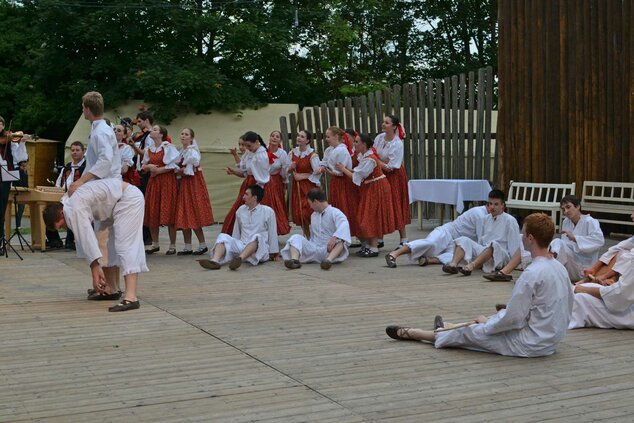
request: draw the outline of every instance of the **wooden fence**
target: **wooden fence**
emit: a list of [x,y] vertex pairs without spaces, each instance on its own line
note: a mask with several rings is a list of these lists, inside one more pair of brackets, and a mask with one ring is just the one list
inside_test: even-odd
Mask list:
[[284,145],[287,150],[300,130],[307,130],[314,134],[314,147],[322,158],[325,147],[324,133],[328,127],[353,128],[362,133],[367,133],[373,137],[380,133],[382,120],[387,113],[400,117],[405,129],[405,163],[409,179],[486,179],[496,183],[498,174],[493,123],[494,77],[491,66],[477,71],[441,79],[423,81],[416,84],[408,84],[370,93],[364,96],[334,100],[280,118],[280,126]]

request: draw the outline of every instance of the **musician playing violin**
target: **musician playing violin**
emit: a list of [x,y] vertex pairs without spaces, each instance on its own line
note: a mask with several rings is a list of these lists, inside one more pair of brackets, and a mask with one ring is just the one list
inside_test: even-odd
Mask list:
[[[25,143],[22,142],[32,138],[28,135],[20,133],[13,133],[5,129],[5,120],[0,115],[0,167],[5,170],[13,171],[18,169],[15,164],[28,160]],[[0,239],[5,236],[4,227],[5,229],[5,216],[11,185],[11,181],[4,181],[0,180]],[[0,251],[0,255],[4,254],[4,251]]]

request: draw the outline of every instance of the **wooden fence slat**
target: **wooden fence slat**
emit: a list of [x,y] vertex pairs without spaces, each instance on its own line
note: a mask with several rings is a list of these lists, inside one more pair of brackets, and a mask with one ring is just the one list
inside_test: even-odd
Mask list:
[[308,130],[310,133],[314,135],[312,112],[313,111],[309,108],[305,108],[306,118],[306,125],[304,129]]
[[327,146],[325,140],[325,135],[326,131],[330,126],[327,104],[323,102],[320,107],[321,119],[321,126],[322,130],[320,142],[322,151],[322,158],[323,156],[323,152]]
[[486,101],[482,92],[484,88],[484,69],[478,69],[478,91],[477,114],[476,137],[475,173],[475,179],[483,179],[483,141],[484,119],[484,106]]
[[286,117],[282,115],[279,119],[281,137],[282,139],[282,143],[285,150],[287,151],[289,150],[289,146],[293,144],[289,142],[289,135]]
[[337,117],[336,102],[333,100],[327,102],[327,107],[329,119],[329,126],[338,126],[337,121]]
[[382,109],[383,99],[384,95],[383,95],[382,91],[377,90],[375,93],[374,115],[374,119],[376,126],[376,132],[380,132],[382,127],[382,122],[384,114]]
[[385,115],[389,114],[393,114],[392,107],[393,103],[392,102],[392,93],[390,88],[385,88],[383,91],[383,97],[384,107],[381,108],[379,113],[381,120]]
[[427,121],[429,128],[427,132],[428,136],[427,142],[428,156],[428,178],[438,178],[438,174],[436,166],[436,150],[435,141],[436,123],[434,114],[435,110],[434,89],[434,81],[430,78],[427,82],[427,113],[428,111]]
[[492,86],[493,74],[491,66],[485,69],[486,81],[484,87],[482,87],[482,91],[485,101],[484,112],[485,110],[484,119],[484,168],[483,179],[490,179],[491,171],[491,128],[493,92]]
[[452,165],[452,156],[453,154],[451,142],[451,101],[450,90],[451,82],[450,78],[445,78],[443,81],[443,130],[443,134],[444,178],[450,178],[453,172]]
[[436,121],[435,128],[435,139],[436,161],[436,174],[438,178],[445,178],[446,172],[443,161],[444,150],[443,149],[443,131],[442,127],[443,109],[444,98],[443,100],[442,80],[438,78],[435,82],[435,117]]
[[354,97],[353,101],[354,107],[354,120],[352,124],[352,126],[355,130],[359,132],[363,132],[361,128],[360,113],[361,108],[360,101],[360,97]]
[[411,155],[410,159],[411,171],[411,179],[420,179],[420,153],[419,130],[418,107],[417,87],[416,84],[406,84],[410,93],[410,106],[411,124],[410,147]]
[[344,103],[342,99],[338,99],[336,102],[336,105],[338,117],[337,126],[343,129],[347,128],[346,127],[344,112]]
[[[361,126],[360,131],[363,133],[369,133],[369,130],[375,133],[375,128],[372,128],[373,120],[369,119],[368,112],[368,99],[372,99],[372,93],[370,93],[367,100],[365,96],[360,97],[361,107]],[[370,101],[370,109],[372,109],[372,104]],[[370,122],[370,129],[367,127]]]
[[444,129],[446,133],[451,133],[451,151],[452,167],[451,178],[458,178],[459,172],[460,172],[459,165],[461,158],[459,154],[458,124],[458,76],[452,76],[451,81],[451,128]]
[[466,92],[466,78],[465,74],[460,74],[459,79],[459,98],[458,130],[460,141],[458,146],[459,166],[457,177],[460,179],[464,179],[466,174],[466,163],[465,152],[466,148],[465,144],[468,138],[467,138],[465,130]]
[[[412,170],[411,163],[409,160],[411,157],[410,138],[408,135],[411,131],[410,118],[409,114],[410,106],[410,96],[407,84],[402,87],[402,103],[403,105],[401,112],[401,120],[404,130],[405,135],[402,141],[404,144],[404,160],[408,159],[403,163],[407,163],[406,172],[408,176],[408,179],[412,179],[412,175],[411,170]],[[397,102],[396,98],[401,96],[397,95],[395,91],[395,105],[400,103],[400,101]]]
[[342,120],[343,127],[344,129],[348,128],[355,129],[356,131],[356,127],[354,125],[353,117],[352,100],[350,97],[346,97],[345,100],[345,125]]
[[467,125],[468,136],[467,137],[467,155],[466,153],[467,161],[467,179],[474,179],[474,144],[475,136],[474,132],[475,110],[475,74],[473,71],[469,72],[468,83],[468,102]]
[[388,113],[395,115],[397,117],[403,122],[403,117],[402,113],[406,113],[401,109],[402,105],[402,99],[401,97],[402,89],[400,85],[394,85],[392,88],[392,100],[393,98],[392,110],[387,107]]
[[420,81],[417,85],[418,95],[418,117],[419,127],[418,138],[419,152],[418,150],[419,158],[419,169],[418,178],[427,178],[427,164],[426,160],[427,140],[426,134],[427,128],[425,116],[425,82]]

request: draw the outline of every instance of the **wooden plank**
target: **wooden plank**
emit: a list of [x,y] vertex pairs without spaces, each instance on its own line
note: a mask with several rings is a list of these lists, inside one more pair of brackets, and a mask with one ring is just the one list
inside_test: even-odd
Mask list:
[[475,95],[475,75],[473,71],[469,72],[468,83],[468,100],[467,123],[467,151],[466,155],[467,161],[467,166],[466,179],[475,179],[474,164],[474,150],[475,134],[474,130],[475,114],[475,106],[476,102]]
[[[289,135],[287,121],[285,116],[281,116],[279,119],[280,125],[280,130],[283,146],[283,147],[287,152],[292,144],[292,143]],[[292,116],[293,114],[289,115]]]
[[459,178],[460,170],[461,166],[460,165],[459,140],[458,133],[458,117],[459,113],[458,106],[459,91],[458,84],[458,77],[454,75],[451,79],[451,90],[450,94],[451,102],[451,126],[446,131],[450,131],[451,137],[451,178]]
[[427,79],[427,116],[428,132],[427,130],[428,137],[427,142],[428,164],[428,179],[438,179],[442,177],[438,175],[436,164],[436,147],[435,143],[436,133],[435,105],[434,88],[434,81],[431,79]]
[[443,144],[443,128],[442,124],[443,120],[443,107],[444,101],[442,87],[442,80],[438,79],[435,82],[435,131],[436,173],[436,178],[440,179],[445,178],[447,174],[443,160],[444,155]]
[[418,111],[419,133],[418,141],[419,145],[419,172],[418,177],[422,179],[427,178],[427,154],[426,150],[427,146],[427,131],[428,125],[426,125],[426,118],[427,118],[425,106],[426,90],[425,92],[426,84],[423,80],[417,84],[418,94]]
[[465,125],[466,101],[467,90],[466,89],[466,78],[465,74],[460,74],[458,85],[458,94],[459,98],[458,111],[459,109],[457,126],[458,138],[458,150],[457,154],[458,158],[458,172],[457,177],[460,179],[464,179],[466,174],[466,165],[465,152],[467,139]]
[[305,108],[306,118],[306,125],[304,129],[308,130],[310,133],[314,135],[314,130],[312,113],[312,109],[310,108]]
[[329,121],[329,126],[338,126],[337,119],[337,113],[336,102],[333,100],[327,102],[327,106]]
[[323,157],[323,152],[324,150],[322,140],[323,142],[323,136],[324,128],[321,123],[320,112],[320,107],[314,105],[313,109],[314,123],[313,144],[314,150],[318,153],[320,157]]
[[419,118],[418,97],[418,84],[407,84],[410,96],[411,112],[410,110],[411,118],[411,135],[410,139],[411,151],[411,179],[420,179],[420,170],[421,162],[419,128],[420,122]]
[[337,124],[340,128],[345,129],[346,127],[345,114],[344,107],[344,103],[342,99],[337,99],[336,104],[337,110],[338,122]]
[[[367,100],[365,96],[360,96],[361,110],[361,125],[360,129],[361,133],[367,134],[376,132],[372,129],[373,121],[368,115],[369,114],[368,109],[368,104]],[[372,102],[370,102],[370,114],[372,109]],[[372,92],[368,95],[368,99],[371,99]],[[370,124],[370,126],[367,125]]]
[[382,131],[382,123],[385,112],[384,113],[383,105],[384,101],[389,101],[384,99],[384,95],[382,91],[376,90],[375,94],[374,117],[376,126],[376,133],[371,134],[374,136]]
[[[410,108],[410,93],[408,84],[405,84],[402,88],[402,95],[398,102],[395,99],[395,105],[402,102],[403,106],[402,111],[396,116],[401,116],[401,122],[403,126],[405,135],[403,140],[404,146],[404,157],[403,162],[405,166],[408,178],[408,179],[412,179],[412,152],[410,144],[411,140],[411,131]],[[397,85],[393,88],[396,89]]]
[[352,129],[356,130],[355,122],[354,121],[353,116],[352,99],[346,96],[345,101],[345,123],[343,127]]
[[[353,124],[353,128],[360,133],[363,132],[360,118],[361,112],[361,107],[360,98],[358,97],[354,97],[353,102],[353,118],[354,116]],[[365,124],[367,127],[367,118],[366,120],[366,124]],[[367,111],[367,106],[366,109]]]
[[484,179],[483,168],[483,149],[484,117],[485,96],[483,92],[485,81],[484,69],[478,69],[478,79],[477,83],[478,87],[477,104],[477,120],[476,129],[475,152],[474,179]]
[[492,140],[491,131],[493,92],[493,71],[491,67],[487,67],[484,72],[485,76],[485,85],[482,90],[485,98],[484,111],[484,152],[483,175],[483,179],[493,180],[493,173],[491,163],[492,160],[491,155],[491,144]]
[[444,178],[452,178],[453,171],[452,166],[452,156],[453,154],[451,140],[451,94],[450,90],[451,86],[451,78],[448,77],[443,79],[442,83],[443,91],[443,105],[442,109],[443,115],[443,132],[442,137],[444,165]]

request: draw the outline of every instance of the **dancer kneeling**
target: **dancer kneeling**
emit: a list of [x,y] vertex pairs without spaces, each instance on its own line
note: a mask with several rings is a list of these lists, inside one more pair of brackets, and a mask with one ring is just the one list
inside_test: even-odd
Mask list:
[[325,192],[315,187],[307,193],[308,202],[313,211],[310,224],[310,240],[298,234],[291,236],[280,253],[284,261],[285,266],[290,269],[296,269],[301,267],[301,263],[316,262],[321,263],[321,269],[328,270],[334,262],[343,262],[348,256],[348,247],[351,242],[349,223],[345,215],[338,209],[328,204]]
[[243,197],[244,204],[237,209],[232,236],[223,233],[219,234],[210,259],[198,260],[201,266],[208,269],[217,270],[224,264],[229,263],[230,270],[237,270],[245,260],[253,265],[269,260],[269,254],[277,255],[279,248],[277,234],[276,218],[273,209],[260,203],[264,197],[264,189],[258,185],[252,185],[247,188]]
[[[47,228],[58,230],[64,226],[74,231],[78,257],[86,259],[90,264],[94,291],[99,294],[113,292],[114,286],[107,286],[103,268],[108,268],[118,274],[120,267],[125,281],[125,297],[121,302],[109,308],[110,312],[117,312],[138,309],[140,305],[136,295],[136,287],[139,273],[148,271],[144,250],[142,228],[144,212],[144,199],[140,190],[133,185],[114,178],[106,178],[87,182],[79,187],[70,198],[64,196],[62,203],[52,204],[44,208],[43,217]],[[98,240],[92,225],[94,221],[99,221],[102,228],[110,225],[107,251],[100,251]]]
[[455,347],[510,356],[531,357],[544,356],[553,354],[564,337],[567,329],[573,304],[573,295],[567,272],[561,263],[551,257],[548,248],[554,233],[554,224],[548,216],[538,213],[527,216],[522,231],[522,241],[525,248],[531,253],[532,262],[517,281],[506,307],[490,317],[479,316],[472,321],[456,325],[444,324],[438,315],[435,324],[439,328],[434,331],[395,326],[388,326],[385,331],[393,339],[427,341],[433,343],[436,348]]

